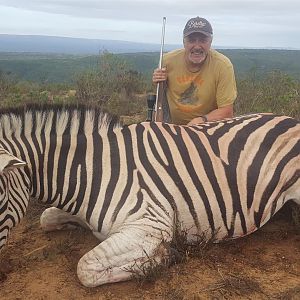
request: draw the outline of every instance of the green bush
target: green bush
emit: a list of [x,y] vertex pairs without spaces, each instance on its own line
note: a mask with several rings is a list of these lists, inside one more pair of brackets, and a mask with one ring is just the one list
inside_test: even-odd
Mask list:
[[235,106],[236,115],[255,112],[271,112],[277,114],[282,114],[291,116],[300,119],[300,83],[289,76],[279,71],[273,71],[264,78],[260,80],[255,80],[255,76],[252,74],[247,78],[238,82],[238,96]]
[[[122,57],[106,52],[99,57],[99,61],[93,71],[85,72],[78,76],[74,87],[67,84],[53,84],[19,81],[16,80],[13,74],[5,73],[0,71],[0,106],[5,107],[22,105],[28,103],[82,103],[100,106],[109,111],[120,116],[134,116],[128,122],[136,122],[145,120],[147,107],[146,100],[146,92],[151,84],[150,79],[146,80],[139,72],[132,70],[130,65]],[[270,112],[287,115],[300,119],[300,82],[293,78],[279,71],[272,71],[262,78],[256,74],[255,69],[250,72],[246,78],[237,80],[238,92],[238,96],[235,106],[235,115],[259,112]],[[70,89],[75,93],[69,94]],[[155,87],[151,86],[153,92]]]
[[133,114],[141,110],[141,108],[137,101],[136,94],[144,93],[146,85],[147,84],[141,73],[132,70],[126,61],[116,55],[106,52],[104,52],[99,59],[97,70],[86,72],[78,76],[76,83],[77,97],[79,102],[97,105],[106,108],[115,113],[120,114]]
[[11,78],[9,73],[4,73],[4,72],[0,70],[0,101],[3,101],[8,94],[14,83],[12,79]]

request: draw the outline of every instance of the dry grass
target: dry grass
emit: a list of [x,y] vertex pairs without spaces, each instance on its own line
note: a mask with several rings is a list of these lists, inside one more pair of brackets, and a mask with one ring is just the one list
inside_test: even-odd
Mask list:
[[292,216],[292,220],[295,225],[298,229],[300,232],[300,206],[295,203],[293,203],[291,204],[292,210],[291,214]]
[[186,262],[191,258],[197,258],[204,259],[210,248],[215,240],[216,233],[210,235],[205,232],[193,235],[193,240],[189,241],[189,229],[183,228],[182,223],[176,222],[173,232],[173,239],[169,242],[162,241],[158,251],[163,254],[158,261],[154,258],[145,253],[146,259],[144,263],[140,264],[136,263],[125,270],[132,274],[132,278],[141,286],[147,283],[152,283],[161,278],[166,278],[169,274],[168,270],[170,266],[180,264]]
[[223,275],[219,269],[218,272],[221,278],[217,281],[201,291],[202,292],[209,292],[217,297],[223,296],[221,297],[227,299],[234,297],[241,296],[245,297],[246,296],[257,292],[261,294],[264,294],[258,282],[252,279],[240,274],[230,274]]

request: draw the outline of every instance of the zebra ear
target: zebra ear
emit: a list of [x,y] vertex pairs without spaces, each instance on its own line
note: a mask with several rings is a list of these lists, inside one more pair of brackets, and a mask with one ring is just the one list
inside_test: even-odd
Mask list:
[[26,162],[23,161],[19,159],[2,148],[0,148],[0,173],[8,169],[23,167],[23,166],[27,165]]

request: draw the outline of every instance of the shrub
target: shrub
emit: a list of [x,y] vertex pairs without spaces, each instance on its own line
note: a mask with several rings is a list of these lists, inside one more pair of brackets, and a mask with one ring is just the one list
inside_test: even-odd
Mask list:
[[139,107],[136,96],[135,95],[144,92],[146,84],[142,74],[129,68],[127,63],[118,56],[107,52],[105,52],[100,56],[98,70],[86,72],[78,76],[76,83],[77,97],[80,102],[99,105],[99,106],[107,108],[114,113],[123,114],[136,113],[141,108],[133,109]]
[[0,70],[0,101],[2,101],[6,97],[14,83],[10,76],[9,75],[11,74],[7,73],[4,73],[4,72]]
[[256,112],[269,112],[287,115],[300,119],[300,83],[287,75],[279,71],[273,71],[266,76],[265,78],[258,81],[250,75],[247,79],[242,80],[238,82],[238,98],[235,105],[236,114],[242,114]]

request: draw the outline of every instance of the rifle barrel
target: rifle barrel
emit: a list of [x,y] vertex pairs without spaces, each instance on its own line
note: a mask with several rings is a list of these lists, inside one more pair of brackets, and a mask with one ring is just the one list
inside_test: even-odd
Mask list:
[[[157,84],[156,98],[155,109],[155,121],[161,122],[162,120],[163,122],[163,116],[162,103],[163,99],[162,99],[164,94],[163,91],[164,86],[163,82]],[[159,61],[159,68],[161,69],[163,65],[163,55],[164,47],[165,31],[166,17],[163,17],[162,31],[161,40],[160,58]]]

